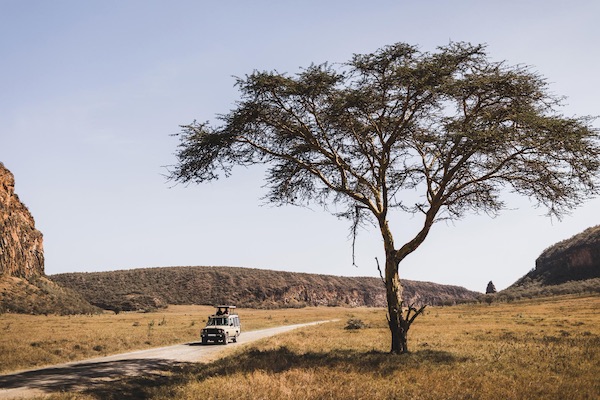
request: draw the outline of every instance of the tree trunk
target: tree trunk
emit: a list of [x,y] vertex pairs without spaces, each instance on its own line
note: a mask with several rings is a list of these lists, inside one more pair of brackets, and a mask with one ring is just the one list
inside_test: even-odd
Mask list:
[[[388,322],[392,338],[391,353],[399,354],[408,352],[407,337],[408,331],[412,322],[423,311],[424,307],[419,310],[413,309],[410,304],[405,317],[402,308],[402,295],[403,289],[400,281],[398,272],[400,263],[404,258],[417,249],[427,236],[432,225],[438,208],[432,208],[427,213],[426,221],[423,227],[413,239],[405,244],[399,251],[395,249],[393,237],[384,214],[379,218],[379,225],[383,240],[386,257],[385,272],[385,281],[388,309]],[[413,310],[416,313],[409,319],[410,314]]]
[[[399,280],[397,269],[397,263],[393,260],[386,260],[386,288],[388,308],[388,321],[391,334],[391,348],[390,352],[395,354],[408,353],[407,339],[408,325],[403,315],[402,308],[402,286]],[[387,265],[391,263],[393,265]]]
[[384,246],[386,255],[385,272],[385,281],[388,311],[388,322],[391,334],[391,348],[390,352],[394,354],[408,353],[407,340],[408,324],[403,315],[402,308],[402,295],[403,289],[399,277],[398,270],[399,262],[396,256],[397,252],[394,247],[393,238],[386,221],[380,224],[381,231],[384,241]]

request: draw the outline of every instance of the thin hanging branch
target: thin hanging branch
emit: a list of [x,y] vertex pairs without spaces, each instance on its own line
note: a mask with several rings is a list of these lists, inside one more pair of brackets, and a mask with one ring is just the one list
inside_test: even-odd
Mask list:
[[379,271],[380,277],[385,287],[386,283],[386,282],[381,269],[380,266],[379,262],[377,257],[375,257],[376,262],[378,271]]

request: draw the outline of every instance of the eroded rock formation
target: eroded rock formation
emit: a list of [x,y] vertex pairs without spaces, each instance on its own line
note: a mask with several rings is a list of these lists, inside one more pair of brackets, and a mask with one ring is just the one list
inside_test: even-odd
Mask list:
[[590,279],[600,277],[600,225],[589,228],[577,235],[567,240],[558,243],[544,251],[536,261],[536,267],[532,275],[544,284],[559,284],[564,282]]
[[534,283],[544,286],[562,284],[568,282],[600,278],[600,225],[587,229],[569,239],[559,242],[545,250],[537,259],[535,268],[512,285],[516,287],[530,285]]
[[28,209],[20,200],[14,189],[15,181],[13,174],[0,161],[0,276],[11,276],[28,279],[34,277],[44,275],[43,234],[36,229],[34,219]]

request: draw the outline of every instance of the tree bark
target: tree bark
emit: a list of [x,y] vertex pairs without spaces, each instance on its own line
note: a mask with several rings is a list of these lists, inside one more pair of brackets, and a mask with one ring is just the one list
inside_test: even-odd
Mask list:
[[403,289],[399,279],[397,265],[395,260],[386,259],[386,289],[388,308],[388,322],[391,334],[391,347],[390,352],[396,354],[407,353],[408,349],[407,340],[408,324],[403,314],[402,307],[402,295]]
[[407,339],[408,324],[403,315],[402,308],[402,298],[403,288],[400,281],[398,271],[399,261],[396,256],[397,252],[395,248],[392,234],[386,221],[380,221],[380,227],[384,243],[386,257],[385,268],[385,281],[388,310],[388,322],[391,334],[391,347],[390,352],[394,354],[408,353]]
[[[402,301],[403,288],[399,276],[399,265],[402,260],[422,243],[426,237],[433,222],[433,218],[428,214],[425,226],[417,235],[414,239],[403,246],[400,250],[396,250],[394,246],[393,236],[386,220],[380,219],[380,228],[383,238],[386,257],[385,272],[384,283],[385,281],[388,310],[388,322],[391,334],[391,353],[396,354],[408,353],[408,342],[407,337],[410,326],[416,317],[421,314],[425,307],[424,305],[419,311],[410,304],[407,308],[406,317],[403,312],[403,299]],[[414,311],[412,318],[409,318],[412,311]]]

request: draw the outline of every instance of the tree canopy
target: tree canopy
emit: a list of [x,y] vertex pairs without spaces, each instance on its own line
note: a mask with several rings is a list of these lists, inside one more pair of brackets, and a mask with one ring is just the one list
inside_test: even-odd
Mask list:
[[[241,97],[232,111],[219,117],[221,125],[195,122],[182,126],[177,164],[170,175],[174,181],[199,183],[231,175],[233,167],[266,164],[267,201],[277,204],[336,204],[344,210],[339,215],[349,218],[355,227],[362,222],[371,222],[380,229],[387,257],[384,278],[388,292],[388,306],[393,352],[406,352],[406,319],[402,315],[401,285],[398,276],[398,264],[425,240],[433,224],[442,219],[458,219],[469,213],[481,211],[496,216],[505,206],[502,196],[506,189],[527,196],[546,209],[548,214],[559,217],[598,192],[598,172],[600,168],[600,147],[598,130],[593,127],[591,117],[566,117],[559,112],[561,99],[551,94],[545,79],[529,67],[491,61],[482,45],[451,43],[430,53],[402,42],[379,49],[372,54],[354,55],[349,62],[339,65],[324,64],[312,65],[294,75],[272,71],[256,71],[236,81]],[[388,224],[388,214],[393,211],[422,216],[422,227],[400,246],[394,244],[392,228]]]

